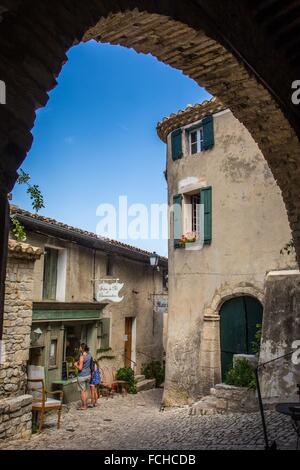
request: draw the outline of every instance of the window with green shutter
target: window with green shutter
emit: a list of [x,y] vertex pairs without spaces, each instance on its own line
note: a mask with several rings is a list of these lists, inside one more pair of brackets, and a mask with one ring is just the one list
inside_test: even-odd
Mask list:
[[204,207],[204,243],[206,244],[210,244],[212,240],[212,187],[208,187],[206,188],[201,189],[200,193],[200,197],[201,203]]
[[100,330],[101,348],[102,350],[106,350],[109,349],[110,345],[110,318],[104,318],[100,320]]
[[44,263],[43,286],[43,300],[53,301],[56,300],[57,294],[57,282],[58,254],[58,250],[46,247],[44,257]]
[[174,247],[177,248],[179,247],[179,241],[183,235],[182,230],[182,196],[181,194],[179,195],[175,195],[173,198],[173,221],[174,243]]
[[211,115],[206,117],[202,120],[203,136],[203,150],[208,150],[214,147],[214,127],[213,116]]
[[183,154],[182,145],[182,130],[180,129],[176,129],[178,130],[173,131],[171,135],[171,146],[172,156],[172,160],[175,161],[182,158]]

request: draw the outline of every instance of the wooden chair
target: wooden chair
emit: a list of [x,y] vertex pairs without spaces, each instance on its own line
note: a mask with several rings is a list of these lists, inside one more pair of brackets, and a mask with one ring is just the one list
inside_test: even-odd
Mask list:
[[104,366],[100,369],[101,371],[101,383],[100,387],[101,387],[101,385],[106,392],[107,399],[109,396],[113,398],[115,393],[121,390],[122,396],[125,396],[127,393],[127,383],[126,381],[118,380],[116,379],[116,375],[117,371],[115,367],[110,367]]
[[108,367],[104,366],[103,365],[100,369],[101,375],[101,380],[100,389],[104,390],[106,394],[107,400],[109,397],[113,398],[114,396],[114,391],[112,383],[112,379],[111,374]]
[[[44,368],[42,367],[29,366],[29,369],[27,383],[27,389],[28,393],[32,395],[33,399],[32,406],[32,411],[39,413],[39,432],[41,432],[44,424],[45,418],[45,414],[50,411],[57,411],[58,413],[57,429],[61,428],[60,427],[61,415],[63,400],[63,391],[59,391],[51,392],[47,391],[45,387],[45,375]],[[48,395],[59,396],[59,399],[49,398]],[[40,375],[40,377],[36,376]]]
[[116,377],[117,373],[117,369],[114,367],[112,367],[112,385],[115,392],[120,392],[120,390],[123,397],[128,394],[127,393],[128,389],[128,385],[126,381],[122,380],[117,380]]

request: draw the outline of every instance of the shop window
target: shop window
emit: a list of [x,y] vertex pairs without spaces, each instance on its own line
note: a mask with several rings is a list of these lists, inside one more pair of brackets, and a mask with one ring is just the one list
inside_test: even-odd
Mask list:
[[53,339],[50,344],[49,359],[49,367],[53,368],[57,367],[57,349],[58,343],[57,339]]
[[80,352],[80,346],[82,334],[82,325],[78,325],[74,326],[69,326],[65,327],[65,356],[67,361],[70,362],[74,362],[78,360]]

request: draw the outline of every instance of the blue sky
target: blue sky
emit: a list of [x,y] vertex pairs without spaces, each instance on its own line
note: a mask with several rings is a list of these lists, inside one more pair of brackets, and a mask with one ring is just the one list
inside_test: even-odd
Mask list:
[[[147,205],[167,203],[167,187],[163,174],[165,168],[166,150],[156,133],[156,125],[162,118],[185,107],[189,103],[196,104],[209,96],[196,83],[178,71],[160,62],[150,55],[143,55],[122,47],[92,42],[73,47],[68,54],[69,59],[58,78],[58,85],[50,94],[50,98],[46,107],[38,111],[34,131],[34,143],[22,168],[32,176],[32,183],[39,184],[45,199],[45,208],[40,213],[71,225],[95,232],[99,219],[96,215],[96,210],[100,203],[110,203],[117,207],[119,195],[127,195],[129,204],[140,203]],[[167,244],[165,240],[126,240],[126,242],[163,255],[167,255]],[[23,188],[17,185],[13,194],[13,203],[30,210],[30,201]]]

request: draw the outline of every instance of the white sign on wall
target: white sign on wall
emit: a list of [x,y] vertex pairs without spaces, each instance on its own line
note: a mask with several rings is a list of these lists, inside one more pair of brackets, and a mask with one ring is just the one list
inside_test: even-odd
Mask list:
[[161,296],[157,295],[159,296],[155,296],[154,301],[154,310],[155,312],[160,314],[164,314],[168,312],[168,297],[166,296]]
[[120,297],[119,293],[124,286],[124,283],[120,283],[118,279],[113,281],[104,280],[100,282],[98,288],[96,297],[98,302],[109,301],[111,301],[117,303],[121,302],[124,298],[124,296]]

